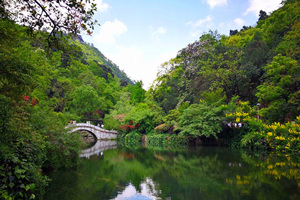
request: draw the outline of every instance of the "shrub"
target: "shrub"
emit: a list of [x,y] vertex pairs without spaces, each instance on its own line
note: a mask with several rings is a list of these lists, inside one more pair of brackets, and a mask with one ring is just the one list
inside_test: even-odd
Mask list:
[[156,127],[155,127],[154,131],[155,129],[155,133],[167,133],[170,129],[172,126],[169,124],[164,124],[166,123],[162,124]]
[[206,103],[204,102],[200,102],[200,104],[193,104],[185,110],[184,110],[183,114],[179,117],[178,129],[181,130],[180,135],[203,136],[208,137],[213,136],[217,139],[217,133],[218,133],[222,130],[221,125],[221,113],[219,108],[218,107],[210,106]]

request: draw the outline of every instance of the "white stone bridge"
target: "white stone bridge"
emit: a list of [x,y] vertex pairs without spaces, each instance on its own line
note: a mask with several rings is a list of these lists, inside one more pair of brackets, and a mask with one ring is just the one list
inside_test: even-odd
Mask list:
[[106,130],[98,126],[92,125],[88,120],[87,123],[79,123],[73,122],[73,124],[70,124],[64,128],[69,129],[70,129],[69,133],[73,133],[77,131],[85,131],[89,132],[99,140],[105,140],[116,139],[117,137],[118,132],[113,130],[109,131],[110,130]]

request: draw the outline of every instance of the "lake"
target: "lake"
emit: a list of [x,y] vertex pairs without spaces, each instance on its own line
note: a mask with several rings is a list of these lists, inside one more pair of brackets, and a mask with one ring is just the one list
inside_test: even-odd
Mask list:
[[50,175],[52,181],[46,191],[44,199],[49,200],[107,200],[111,199],[120,200],[149,200],[155,199],[178,200],[208,199],[212,200],[221,199],[270,199],[275,200],[300,199],[300,165],[299,160],[288,155],[278,155],[274,153],[262,152],[253,153],[237,151],[228,148],[214,147],[202,147],[175,149],[133,146],[135,147],[122,147],[114,141],[98,141],[97,146],[82,153],[81,163],[76,169],[60,170]]

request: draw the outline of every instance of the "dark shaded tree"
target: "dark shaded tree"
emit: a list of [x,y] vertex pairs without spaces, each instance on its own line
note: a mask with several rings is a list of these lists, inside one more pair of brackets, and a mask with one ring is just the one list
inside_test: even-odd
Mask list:
[[237,34],[238,32],[238,30],[230,30],[229,36],[230,35],[231,36]]
[[268,16],[266,12],[262,10],[261,9],[259,13],[259,17],[258,21],[260,21],[266,19]]
[[248,80],[247,79],[247,84],[244,88],[244,94],[241,95],[250,100],[252,102],[256,101],[256,99],[254,95],[256,90],[256,87],[261,84],[261,78],[264,72],[263,68],[266,64],[270,58],[270,50],[266,43],[262,41],[260,32],[256,32],[252,40],[248,43],[244,49],[244,53],[242,57],[242,65],[241,70],[244,70],[245,75]]

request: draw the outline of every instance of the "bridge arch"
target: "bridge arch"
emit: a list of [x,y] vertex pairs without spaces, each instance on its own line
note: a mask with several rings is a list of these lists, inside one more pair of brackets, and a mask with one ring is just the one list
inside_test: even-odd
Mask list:
[[116,139],[117,137],[118,132],[113,130],[106,130],[100,127],[90,124],[89,120],[87,123],[76,123],[76,122],[65,127],[67,129],[72,129],[68,132],[70,133],[74,133],[74,132],[82,130],[87,131],[96,136],[97,140],[106,139]]
[[71,134],[72,133],[83,131],[85,131],[89,133],[93,136],[94,140],[95,144],[96,143],[98,139],[96,134],[90,130],[88,130],[84,128],[80,127],[77,127],[68,132]]

